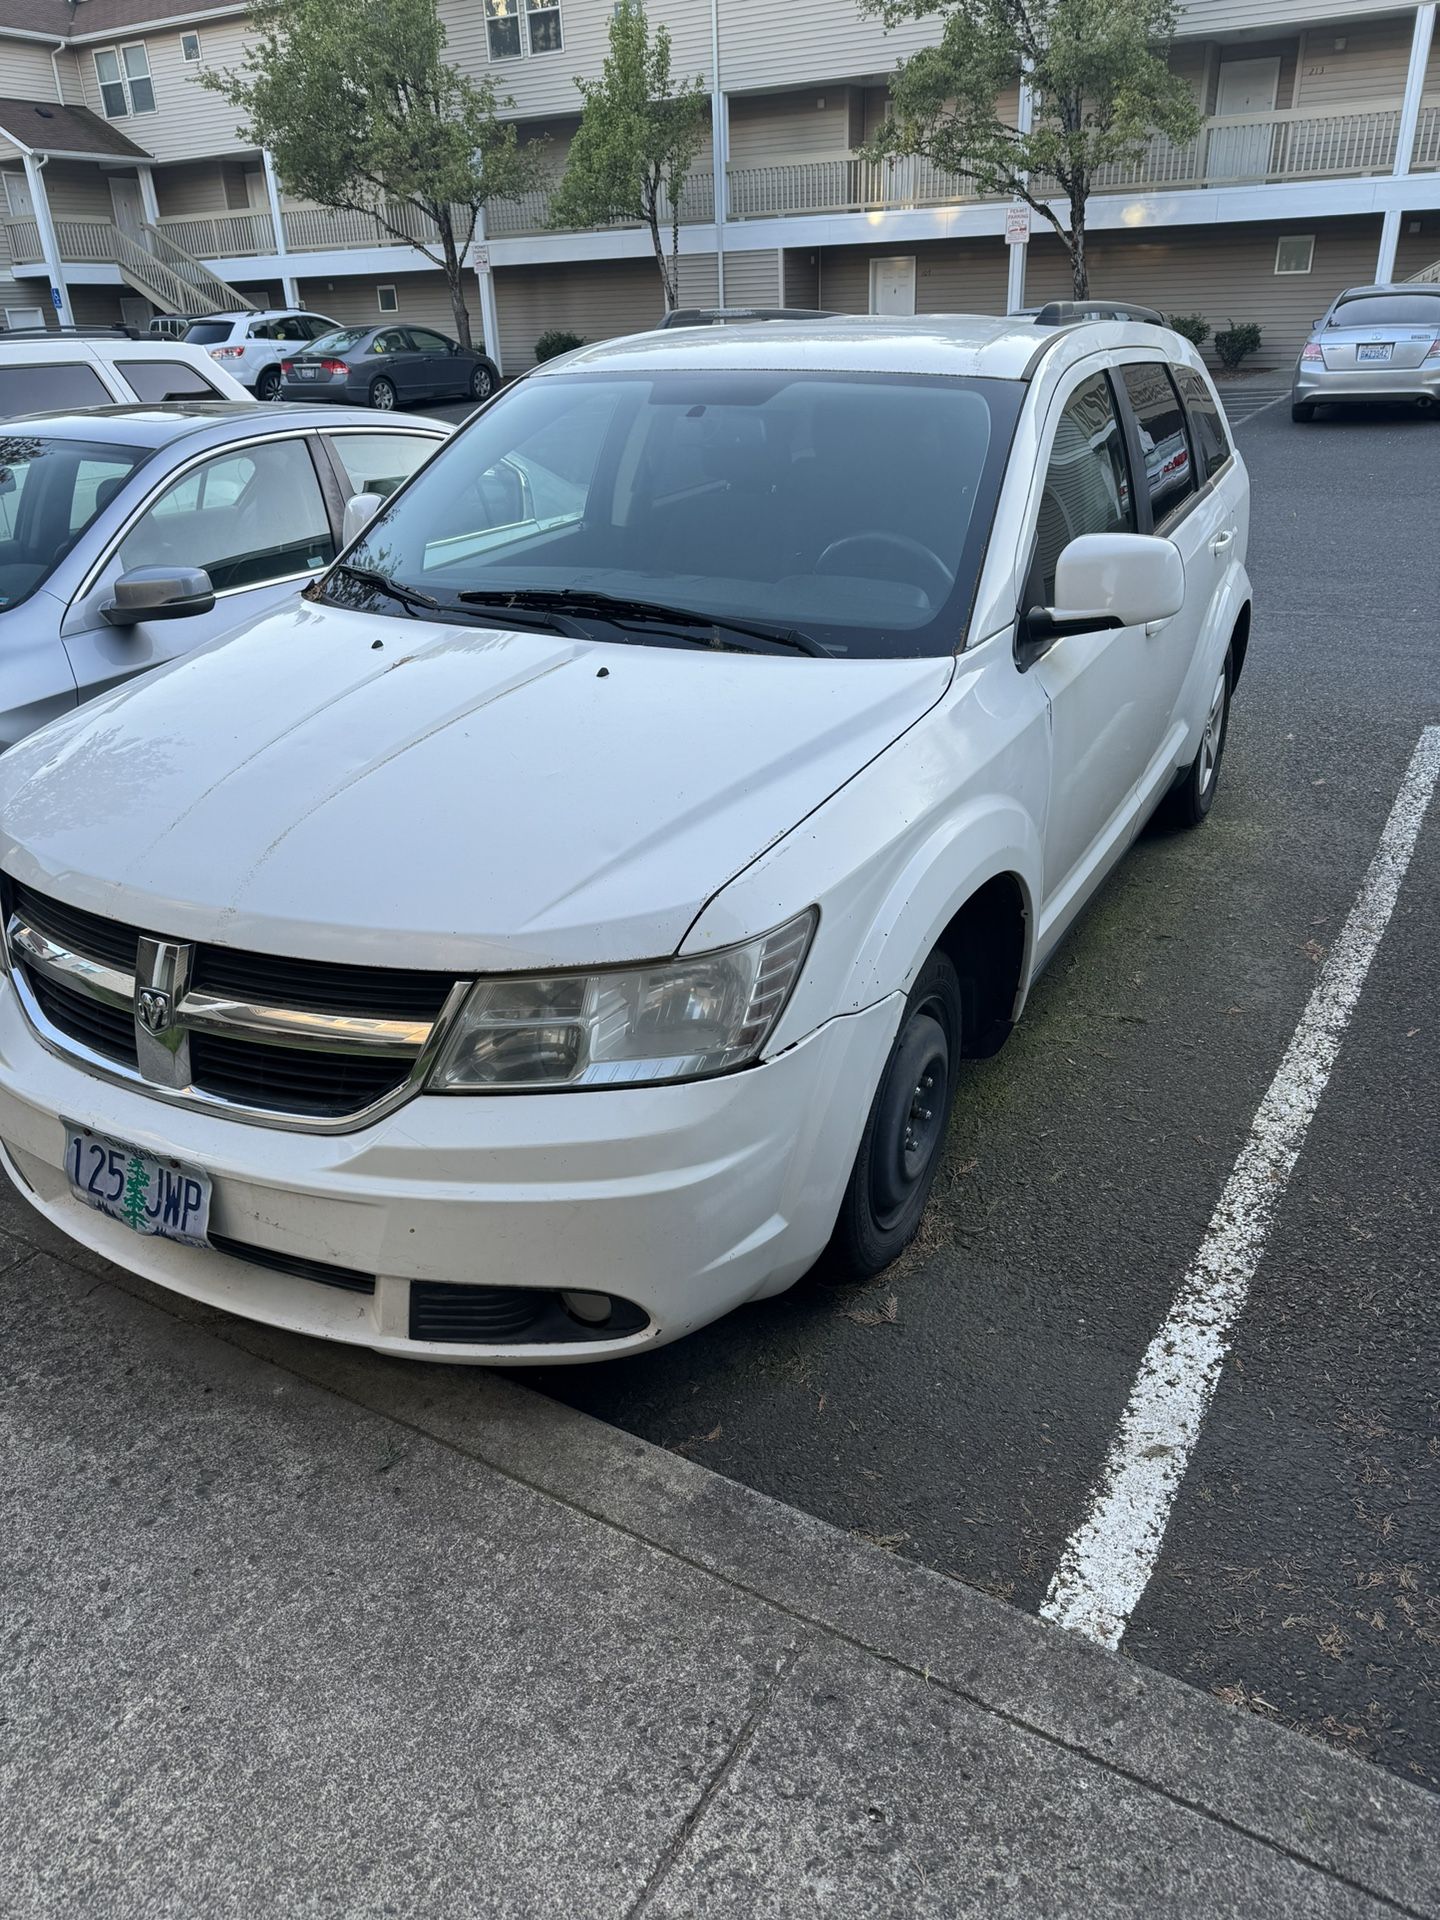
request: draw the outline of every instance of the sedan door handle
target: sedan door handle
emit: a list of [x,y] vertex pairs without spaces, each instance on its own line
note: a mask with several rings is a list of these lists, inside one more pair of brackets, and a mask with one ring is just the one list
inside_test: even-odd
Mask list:
[[1210,542],[1210,552],[1217,555],[1225,551],[1232,543],[1235,537],[1234,529],[1227,529],[1217,534]]

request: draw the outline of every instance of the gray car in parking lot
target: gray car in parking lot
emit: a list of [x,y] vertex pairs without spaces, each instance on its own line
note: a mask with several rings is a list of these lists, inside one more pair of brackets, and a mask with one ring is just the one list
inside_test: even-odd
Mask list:
[[397,416],[341,422],[328,411],[243,400],[81,409],[10,420],[0,432],[0,747],[131,676],[193,650],[291,596],[333,560],[342,540],[347,500],[362,494],[377,503],[427,460],[451,430],[435,420]]
[[282,364],[283,398],[313,402],[343,402],[388,411],[398,406],[468,398],[478,402],[489,398],[499,385],[498,368],[483,354],[429,328],[392,322],[381,325],[342,327],[287,357]]
[[1408,282],[1353,287],[1341,292],[1315,326],[1296,364],[1292,395],[1292,419],[1310,422],[1318,405],[1372,401],[1411,401],[1428,410],[1440,403],[1440,283]]

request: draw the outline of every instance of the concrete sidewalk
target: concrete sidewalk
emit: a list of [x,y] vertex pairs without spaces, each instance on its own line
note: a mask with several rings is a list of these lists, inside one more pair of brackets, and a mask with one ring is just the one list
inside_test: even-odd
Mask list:
[[1385,1774],[1241,1713],[500,1379],[328,1349],[192,1309],[59,1244],[6,1193],[0,1255],[0,1427],[4,1435],[0,1842],[6,1915],[202,1916],[736,1916],[1232,1916],[1440,1914],[1440,1824],[1431,1798]]

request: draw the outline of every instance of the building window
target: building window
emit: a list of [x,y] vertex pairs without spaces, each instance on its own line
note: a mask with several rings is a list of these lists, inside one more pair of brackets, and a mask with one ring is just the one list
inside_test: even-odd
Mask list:
[[1307,275],[1312,271],[1314,243],[1314,235],[1280,236],[1277,242],[1274,269],[1275,275]]
[[146,48],[143,43],[134,43],[118,48],[97,49],[94,56],[96,73],[106,117],[112,119],[155,112],[156,104]]
[[519,10],[520,0],[485,0],[489,57],[492,61],[519,57],[521,53]]
[[527,0],[527,19],[530,53],[537,54],[561,51],[563,46],[560,7],[556,0]]
[[186,32],[181,35],[180,44],[182,61],[189,64],[198,64],[201,59],[201,45],[198,33]]
[[398,304],[396,288],[393,284],[376,286],[378,310],[382,313],[393,314],[398,311]]

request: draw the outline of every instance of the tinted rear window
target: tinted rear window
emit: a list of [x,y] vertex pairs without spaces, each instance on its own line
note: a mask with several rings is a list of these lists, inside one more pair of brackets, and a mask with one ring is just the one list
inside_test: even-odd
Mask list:
[[1137,419],[1154,521],[1159,522],[1193,491],[1195,484],[1183,410],[1165,366],[1157,362],[1126,365],[1120,370]]
[[229,320],[221,321],[197,321],[190,324],[183,336],[188,344],[207,346],[227,342],[230,338],[235,324]]
[[161,402],[196,397],[216,397],[221,390],[197,369],[183,362],[149,358],[142,360],[116,360],[116,366],[142,402]]
[[113,397],[88,363],[25,365],[7,361],[0,365],[0,419],[11,419],[24,414],[113,404]]
[[1440,327],[1440,292],[1439,293],[1389,294],[1359,297],[1342,303],[1329,322],[1330,327],[1389,325]]

